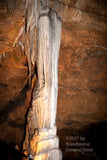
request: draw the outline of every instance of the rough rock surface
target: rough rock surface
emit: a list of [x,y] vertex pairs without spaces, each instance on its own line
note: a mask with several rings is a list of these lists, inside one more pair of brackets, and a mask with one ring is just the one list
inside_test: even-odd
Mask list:
[[106,86],[107,80],[107,47],[106,43],[107,35],[106,30],[101,30],[97,27],[93,28],[87,26],[80,23],[67,23],[63,25],[62,36],[62,40],[60,53],[59,60],[59,90],[58,107],[57,122],[58,126],[62,128],[69,127],[69,125],[77,123],[87,124],[89,122],[96,122],[102,120],[106,120],[107,108],[106,109],[107,99],[106,100],[107,92],[107,84]]

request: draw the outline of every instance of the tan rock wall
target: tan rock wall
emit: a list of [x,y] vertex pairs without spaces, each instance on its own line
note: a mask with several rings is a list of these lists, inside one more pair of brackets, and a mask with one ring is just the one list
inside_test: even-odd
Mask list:
[[62,40],[59,59],[59,88],[58,105],[57,124],[59,128],[67,127],[71,126],[76,123],[80,123],[85,124],[93,122],[105,120],[107,112],[106,108],[107,98],[107,62],[107,57],[106,53],[107,51],[107,47],[106,42],[107,34],[105,30],[99,30],[96,28],[93,29],[84,25],[81,25],[81,23],[67,23],[63,26],[62,35]]

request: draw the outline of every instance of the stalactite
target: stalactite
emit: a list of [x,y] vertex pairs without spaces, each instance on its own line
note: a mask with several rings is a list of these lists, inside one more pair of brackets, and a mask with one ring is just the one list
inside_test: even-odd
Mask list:
[[[32,63],[34,66],[37,59],[37,48],[36,48],[37,46],[35,45],[37,40],[37,33],[36,29],[37,29],[38,18],[41,12],[42,7],[47,7],[51,8],[54,12],[57,12],[60,16],[62,20],[64,18],[62,17],[66,17],[66,11],[67,7],[64,8],[66,8],[64,13],[63,14],[62,13],[62,9],[60,12],[60,8],[62,8],[61,4],[66,5],[66,7],[69,2],[69,0],[26,0],[25,8],[26,16],[24,31],[25,29],[25,53],[27,57],[28,62],[29,74],[29,84],[31,84],[31,67]],[[10,1],[6,0],[9,7],[10,5],[10,3],[11,5],[13,0]],[[25,2],[25,0],[19,0],[22,1],[24,4]],[[64,14],[64,16],[62,15]],[[15,43],[14,44],[15,46]]]
[[[35,47],[35,40],[37,37],[37,63],[38,81],[34,89],[32,104],[29,110],[27,117],[26,133],[25,140],[23,144],[23,149],[25,154],[32,156],[35,160],[39,159],[40,160],[61,160],[62,158],[62,154],[60,150],[59,149],[59,140],[57,136],[56,135],[56,122],[55,124],[56,118],[57,99],[58,85],[58,61],[60,44],[61,34],[61,25],[62,23],[60,18],[56,12],[48,7],[47,8],[48,0],[46,4],[45,5],[44,1],[37,1],[33,0],[32,2],[29,0],[25,3],[29,6],[27,6],[27,10],[26,39],[26,46],[28,58],[31,64],[32,59],[34,64],[35,63],[35,59],[30,57],[35,56],[36,52]],[[36,26],[36,30],[34,29]]]

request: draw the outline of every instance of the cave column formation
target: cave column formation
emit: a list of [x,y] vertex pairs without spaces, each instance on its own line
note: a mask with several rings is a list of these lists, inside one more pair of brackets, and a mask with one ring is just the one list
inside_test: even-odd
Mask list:
[[37,160],[61,160],[62,158],[62,153],[59,148],[59,139],[56,134],[57,130],[56,123],[57,98],[58,92],[58,61],[60,44],[61,34],[61,29],[62,23],[60,18],[55,11],[49,8],[48,5],[48,0],[46,4],[45,1],[41,0],[27,0],[26,5],[27,12],[26,29],[26,36],[27,34],[26,42],[27,54],[29,54],[29,62],[35,63],[35,57],[34,59],[36,52],[35,41],[37,38],[37,63],[38,81],[35,86],[33,94],[32,104],[28,112],[27,119],[26,131],[25,140],[23,144],[23,149],[25,154],[30,156],[32,159]]

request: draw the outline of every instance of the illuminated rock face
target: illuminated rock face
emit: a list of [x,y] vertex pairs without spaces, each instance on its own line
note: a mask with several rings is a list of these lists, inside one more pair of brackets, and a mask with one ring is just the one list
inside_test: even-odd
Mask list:
[[55,12],[50,9],[46,7],[41,8],[40,15],[38,19],[37,30],[37,62],[38,82],[34,89],[32,104],[32,105],[28,113],[26,130],[26,134],[25,141],[23,147],[24,151],[28,151],[27,152],[28,155],[32,155],[35,160],[50,160],[48,159],[55,160],[61,160],[62,156],[61,151],[57,148],[59,148],[59,140],[57,136],[56,135],[56,127],[55,123],[56,119],[57,97],[58,87],[58,61],[60,44],[61,34],[61,24],[62,24],[60,19]]

